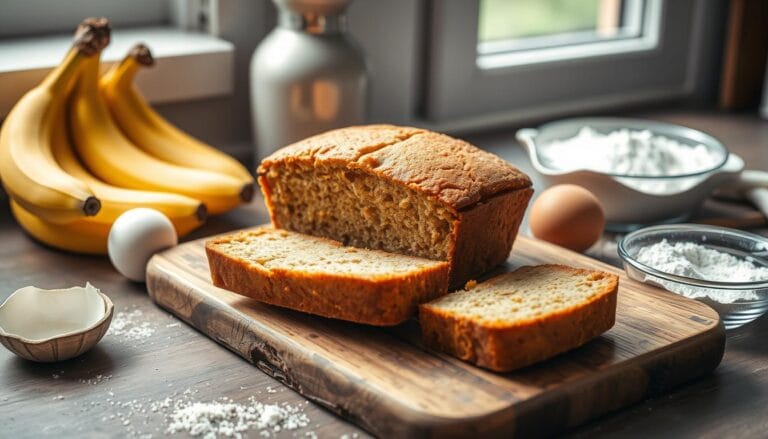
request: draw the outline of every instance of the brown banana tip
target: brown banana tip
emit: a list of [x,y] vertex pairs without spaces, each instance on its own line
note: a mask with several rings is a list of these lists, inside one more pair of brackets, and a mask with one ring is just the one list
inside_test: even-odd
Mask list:
[[138,43],[131,48],[128,54],[128,56],[134,59],[135,61],[144,66],[149,67],[154,65],[155,61],[150,50],[148,46],[143,43]]
[[109,21],[105,18],[86,18],[81,22],[76,31],[73,43],[84,55],[91,56],[99,52],[109,44],[111,29]]
[[99,212],[101,208],[101,204],[99,200],[93,196],[89,196],[85,201],[83,207],[83,211],[86,216],[94,216]]
[[241,200],[245,202],[249,202],[253,199],[255,190],[254,188],[254,184],[252,183],[246,183],[248,184],[244,185],[240,192],[240,196]]
[[200,203],[195,214],[196,217],[200,223],[201,223],[205,222],[208,216],[207,212],[207,208],[205,204],[204,203]]

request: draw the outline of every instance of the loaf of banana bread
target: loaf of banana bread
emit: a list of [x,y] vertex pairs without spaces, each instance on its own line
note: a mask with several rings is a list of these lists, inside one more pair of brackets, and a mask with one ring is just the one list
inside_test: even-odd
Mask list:
[[532,192],[531,181],[526,175],[500,158],[461,140],[423,129],[385,125],[371,125],[345,128],[324,133],[287,146],[263,160],[258,170],[259,180],[274,226],[307,234],[335,239],[349,245],[450,262],[450,285],[459,286],[507,259]]

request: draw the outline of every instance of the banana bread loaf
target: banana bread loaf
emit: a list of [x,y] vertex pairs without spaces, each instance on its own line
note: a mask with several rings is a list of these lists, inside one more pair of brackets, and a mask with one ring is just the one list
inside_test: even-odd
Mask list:
[[508,256],[532,192],[530,178],[500,158],[455,138],[421,129],[386,125],[371,125],[334,130],[303,140],[280,150],[263,160],[258,170],[260,184],[275,227],[331,238],[353,246],[396,252],[429,259],[450,261],[450,285],[458,286],[505,260]]
[[513,272],[500,275],[462,291],[449,294],[419,307],[419,319],[424,340],[427,345],[483,367],[497,371],[508,371],[529,365],[582,345],[611,328],[615,320],[618,277],[611,274],[556,265],[541,265],[521,268]]
[[206,243],[206,252],[214,285],[271,304],[327,317],[380,326],[398,324],[413,316],[418,304],[447,293],[448,263],[384,252],[344,246],[338,242],[267,227],[262,227],[249,231],[214,239]]

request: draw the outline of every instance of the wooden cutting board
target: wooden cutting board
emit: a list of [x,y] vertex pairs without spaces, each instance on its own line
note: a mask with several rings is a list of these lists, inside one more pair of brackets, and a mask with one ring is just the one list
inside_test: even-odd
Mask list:
[[508,374],[491,373],[421,346],[418,324],[414,321],[386,330],[322,318],[265,305],[212,286],[202,240],[186,243],[155,256],[149,263],[147,278],[148,292],[156,303],[306,397],[375,434],[386,437],[506,435],[550,435],[625,406],[711,371],[722,359],[725,337],[717,313],[707,306],[628,279],[619,269],[547,243],[520,236],[505,269],[536,263],[559,263],[620,273],[617,323],[608,333],[578,349],[538,365]]

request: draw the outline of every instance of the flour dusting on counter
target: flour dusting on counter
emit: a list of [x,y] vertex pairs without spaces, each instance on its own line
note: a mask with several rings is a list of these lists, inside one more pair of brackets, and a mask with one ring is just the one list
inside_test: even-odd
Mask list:
[[155,333],[155,327],[148,321],[144,320],[143,312],[139,309],[132,309],[134,310],[115,313],[113,320],[107,334],[119,337],[126,341],[133,342],[143,342]]
[[277,432],[284,430],[293,430],[305,427],[309,424],[309,419],[299,407],[290,405],[264,404],[257,401],[252,396],[245,404],[239,404],[227,399],[222,399],[218,401],[183,403],[176,406],[169,417],[169,424],[165,433],[171,434],[181,432],[185,432],[193,436],[202,436],[206,438],[214,438],[220,436],[241,438],[244,431],[255,430]]

